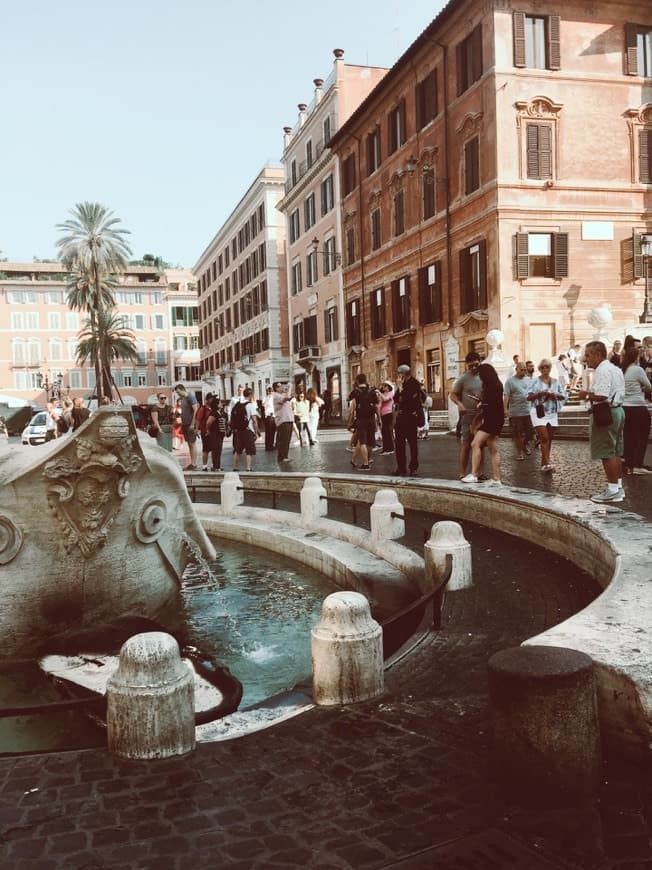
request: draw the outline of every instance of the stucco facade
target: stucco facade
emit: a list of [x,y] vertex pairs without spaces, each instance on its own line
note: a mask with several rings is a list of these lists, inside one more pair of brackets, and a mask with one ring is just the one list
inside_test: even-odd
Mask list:
[[223,398],[230,398],[240,385],[252,387],[257,398],[264,396],[266,388],[276,380],[289,378],[287,300],[285,265],[285,229],[283,217],[276,207],[284,192],[284,172],[282,166],[265,166],[203,253],[194,268],[199,280],[198,288],[201,325],[201,356],[203,377],[206,387]]
[[[52,394],[88,397],[94,393],[95,373],[92,365],[76,363],[78,332],[83,328],[85,314],[69,310],[66,301],[66,269],[59,262],[22,263],[2,262],[0,266],[0,392],[41,406]],[[124,275],[118,277],[114,295],[118,314],[124,318],[125,327],[133,331],[138,357],[137,363],[116,361],[111,368],[117,390],[124,401],[145,402],[153,400],[159,387],[169,387],[181,379],[192,389],[200,388],[198,351],[199,333],[195,277],[189,270],[175,270],[165,273],[152,266],[129,266]]]
[[344,252],[343,287],[351,376],[362,368],[376,382],[393,374],[398,364],[409,361],[439,406],[468,349],[484,349],[484,335],[494,327],[504,333],[503,353],[535,358],[565,350],[596,335],[587,318],[591,309],[608,304],[613,318],[604,335],[609,339],[637,323],[645,304],[645,272],[639,234],[652,231],[652,6],[640,0],[617,6],[611,2],[527,4],[517,6],[506,0],[478,4],[467,0],[453,0],[411,46],[331,141],[341,166],[341,214]]

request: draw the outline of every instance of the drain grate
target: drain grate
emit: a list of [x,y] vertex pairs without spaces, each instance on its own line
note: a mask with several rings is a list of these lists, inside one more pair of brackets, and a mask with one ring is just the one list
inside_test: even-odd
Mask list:
[[385,870],[569,870],[569,865],[554,863],[522,845],[507,835],[495,829],[490,829],[485,831],[432,847],[388,865],[384,865]]

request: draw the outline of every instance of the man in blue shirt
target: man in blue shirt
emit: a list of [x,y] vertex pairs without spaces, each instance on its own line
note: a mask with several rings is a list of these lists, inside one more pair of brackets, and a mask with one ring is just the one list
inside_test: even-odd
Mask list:
[[531,439],[532,427],[530,414],[531,404],[527,397],[529,390],[530,379],[527,375],[526,365],[522,362],[516,362],[515,374],[506,379],[504,386],[503,398],[505,413],[509,415],[510,423],[517,449],[517,460],[524,460],[531,453],[527,443]]

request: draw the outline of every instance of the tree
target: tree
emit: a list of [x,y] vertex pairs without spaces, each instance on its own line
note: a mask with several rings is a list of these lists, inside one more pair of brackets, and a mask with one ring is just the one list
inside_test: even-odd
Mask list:
[[[70,212],[72,218],[56,226],[65,233],[56,243],[60,251],[59,258],[70,270],[72,277],[68,294],[69,305],[88,312],[88,333],[84,340],[95,340],[97,348],[102,348],[106,342],[103,333],[104,324],[110,322],[104,314],[113,310],[113,296],[111,290],[112,277],[124,271],[131,251],[125,239],[129,231],[117,226],[121,221],[99,203],[84,202],[78,204]],[[108,396],[112,395],[110,364],[111,356],[105,359],[103,353],[96,353],[94,359],[89,352],[86,356],[92,358],[95,365],[97,397],[101,400],[108,384]]]
[[77,362],[81,364],[88,359],[94,364],[97,373],[99,367],[103,379],[103,384],[96,383],[98,399],[103,395],[112,396],[113,382],[111,371],[111,363],[116,360],[137,361],[138,357],[133,331],[125,327],[123,317],[119,315],[114,307],[101,307],[96,313],[95,321],[93,323],[90,317],[86,319],[84,326],[80,332],[77,350]]

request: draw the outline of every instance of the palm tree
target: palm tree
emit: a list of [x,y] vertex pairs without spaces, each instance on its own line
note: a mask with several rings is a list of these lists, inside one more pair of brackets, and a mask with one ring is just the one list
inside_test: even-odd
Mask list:
[[114,307],[110,308],[98,308],[94,322],[88,317],[78,336],[79,340],[77,348],[77,362],[81,364],[89,360],[94,364],[97,372],[99,366],[104,382],[96,385],[98,399],[103,395],[112,395],[111,363],[116,360],[137,361],[138,357],[133,332],[124,326],[124,318],[118,314]]
[[[95,338],[100,348],[103,344],[102,327],[103,319],[101,315],[104,310],[113,306],[113,297],[110,287],[110,277],[124,271],[131,251],[124,237],[130,232],[118,226],[120,220],[99,203],[84,202],[77,204],[71,211],[72,218],[56,226],[66,234],[57,241],[60,259],[71,270],[72,276],[68,297],[70,305],[88,311],[91,330],[96,329]],[[96,384],[98,399],[102,400],[105,385],[109,384],[108,395],[112,394],[110,368],[106,373],[103,368],[106,363],[101,354],[95,356]]]

